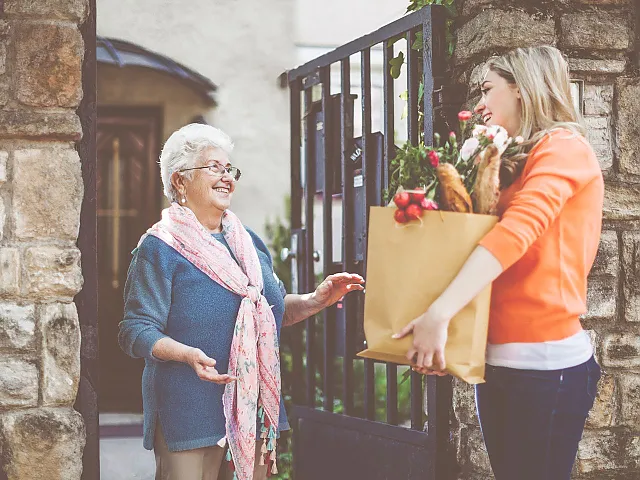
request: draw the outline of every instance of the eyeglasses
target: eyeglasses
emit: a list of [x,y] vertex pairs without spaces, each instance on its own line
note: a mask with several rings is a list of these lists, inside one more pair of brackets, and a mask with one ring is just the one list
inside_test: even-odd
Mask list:
[[241,171],[237,167],[231,166],[224,166],[218,163],[212,163],[214,164],[197,167],[190,168],[179,170],[182,172],[193,170],[202,169],[207,169],[207,173],[214,175],[221,176],[227,173],[231,175],[235,181],[239,180],[241,176]]

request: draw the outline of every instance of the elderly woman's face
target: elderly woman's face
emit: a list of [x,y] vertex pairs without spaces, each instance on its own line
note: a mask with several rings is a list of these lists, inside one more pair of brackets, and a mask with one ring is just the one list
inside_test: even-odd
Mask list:
[[[193,205],[199,208],[214,208],[224,212],[230,206],[232,195],[235,189],[235,182],[231,174],[225,172],[222,174],[214,172],[215,171],[205,168],[192,171],[192,180],[185,179],[186,195],[189,204]],[[223,150],[213,147],[204,150],[196,166],[197,167],[219,164],[218,165],[225,167],[230,165],[228,156]]]

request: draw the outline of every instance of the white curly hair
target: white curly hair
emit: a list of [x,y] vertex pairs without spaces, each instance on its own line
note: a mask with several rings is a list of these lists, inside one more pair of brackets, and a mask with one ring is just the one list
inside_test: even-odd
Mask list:
[[[160,167],[165,196],[172,202],[177,201],[177,194],[171,182],[171,177],[173,173],[180,170],[197,166],[197,162],[203,150],[212,147],[221,149],[229,156],[235,146],[230,137],[220,129],[205,124],[191,123],[174,132],[165,143],[160,156]],[[183,173],[188,178],[192,178],[193,171]]]

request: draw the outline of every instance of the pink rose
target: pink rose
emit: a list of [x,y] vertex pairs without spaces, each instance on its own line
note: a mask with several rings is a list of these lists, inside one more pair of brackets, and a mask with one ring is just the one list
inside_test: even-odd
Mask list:
[[458,113],[458,119],[463,122],[469,121],[472,117],[472,112],[470,111],[462,111]]

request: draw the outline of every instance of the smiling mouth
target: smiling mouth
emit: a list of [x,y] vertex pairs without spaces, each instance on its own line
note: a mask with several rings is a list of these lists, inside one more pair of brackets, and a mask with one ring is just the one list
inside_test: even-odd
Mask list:
[[230,193],[230,189],[225,187],[215,187],[217,188],[213,188],[213,190],[219,193],[228,194]]
[[482,119],[485,124],[491,119],[492,115],[492,114],[488,113],[490,114],[483,115]]

